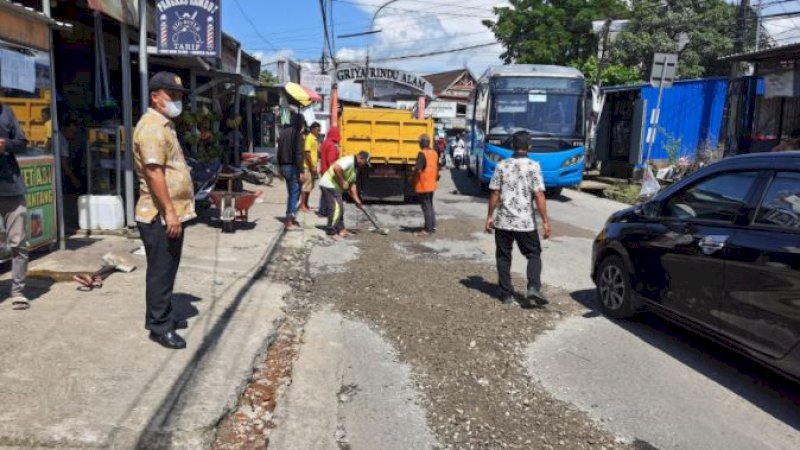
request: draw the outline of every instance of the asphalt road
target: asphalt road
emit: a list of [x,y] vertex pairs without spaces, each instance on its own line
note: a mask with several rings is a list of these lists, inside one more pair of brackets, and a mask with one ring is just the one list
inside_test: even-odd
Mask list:
[[[553,320],[552,330],[522,347],[518,358],[532,380],[556,399],[574,405],[608,432],[636,448],[679,449],[800,449],[800,387],[656,317],[646,316],[638,322],[613,322],[596,313],[593,285],[589,277],[592,240],[610,214],[625,205],[566,189],[562,197],[548,202],[555,236],[544,244],[544,281],[548,288],[566,292],[566,301],[575,304],[574,312]],[[287,401],[277,409],[287,424],[295,418],[317,416],[319,428],[306,423],[295,431],[353,429],[353,439],[346,442],[354,449],[369,447],[361,430],[383,430],[400,421],[420,440],[406,443],[390,432],[384,437],[394,448],[429,448],[432,444],[431,413],[417,404],[422,392],[414,386],[413,369],[397,361],[392,349],[381,338],[383,329],[371,330],[325,309],[311,317],[294,375],[295,384],[287,392]],[[392,244],[393,250],[406,255],[433,253],[450,260],[491,265],[495,259],[493,237],[476,228],[465,227],[458,236],[449,235],[409,244],[408,240]],[[486,195],[477,189],[474,181],[461,172],[444,172],[435,203],[439,221],[477,224],[486,214]],[[350,262],[365,258],[354,245],[313,248],[309,262],[312,274],[341,273]],[[417,205],[372,204],[371,210],[393,234],[421,226],[421,215]],[[333,410],[303,411],[301,398],[328,398]],[[350,207],[346,222],[367,229],[366,221]],[[387,377],[385,386],[370,386],[369,378],[373,370]],[[513,269],[518,275],[524,273],[524,259],[516,252]],[[350,398],[347,386],[363,385],[367,387]],[[443,279],[419,279],[420,285],[451,282]],[[327,390],[345,394],[339,405]],[[342,338],[344,331],[362,337],[355,340]],[[354,359],[353,352],[362,352],[370,357]],[[426,334],[409,331],[408,339]],[[322,377],[325,382],[313,383],[314,377]],[[357,408],[348,402],[357,397]],[[346,343],[350,353],[340,349]]]

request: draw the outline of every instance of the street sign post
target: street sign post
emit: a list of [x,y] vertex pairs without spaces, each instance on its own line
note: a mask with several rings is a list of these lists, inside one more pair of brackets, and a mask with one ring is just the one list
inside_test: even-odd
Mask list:
[[659,88],[657,103],[651,114],[650,123],[646,139],[648,146],[645,162],[649,162],[657,132],[658,124],[660,116],[660,110],[663,94],[663,90],[672,86],[676,75],[677,70],[678,58],[677,54],[654,53],[653,64],[651,69],[650,82],[651,86]]

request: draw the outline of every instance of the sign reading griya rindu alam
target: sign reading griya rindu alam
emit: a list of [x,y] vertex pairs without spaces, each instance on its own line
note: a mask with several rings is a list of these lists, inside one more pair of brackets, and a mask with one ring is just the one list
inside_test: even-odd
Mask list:
[[217,57],[221,56],[221,19],[220,8],[221,0],[156,0],[157,28],[157,54]]
[[376,80],[393,82],[410,87],[428,96],[433,96],[433,88],[431,84],[421,76],[401,70],[385,68],[356,66],[356,67],[343,68],[336,71],[335,78],[337,82],[350,81],[363,81],[367,80],[372,81]]

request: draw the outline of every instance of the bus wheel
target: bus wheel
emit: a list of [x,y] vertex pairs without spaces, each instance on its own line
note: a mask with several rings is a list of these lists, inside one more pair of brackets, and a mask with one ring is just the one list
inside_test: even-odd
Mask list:
[[563,187],[557,187],[553,188],[546,188],[545,192],[546,196],[552,198],[561,196],[562,191]]

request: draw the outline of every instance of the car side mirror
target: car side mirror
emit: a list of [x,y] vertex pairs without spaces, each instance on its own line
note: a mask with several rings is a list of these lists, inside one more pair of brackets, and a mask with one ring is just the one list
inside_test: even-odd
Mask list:
[[636,207],[636,211],[638,214],[646,218],[656,218],[659,216],[661,208],[661,203],[654,200],[650,200]]

